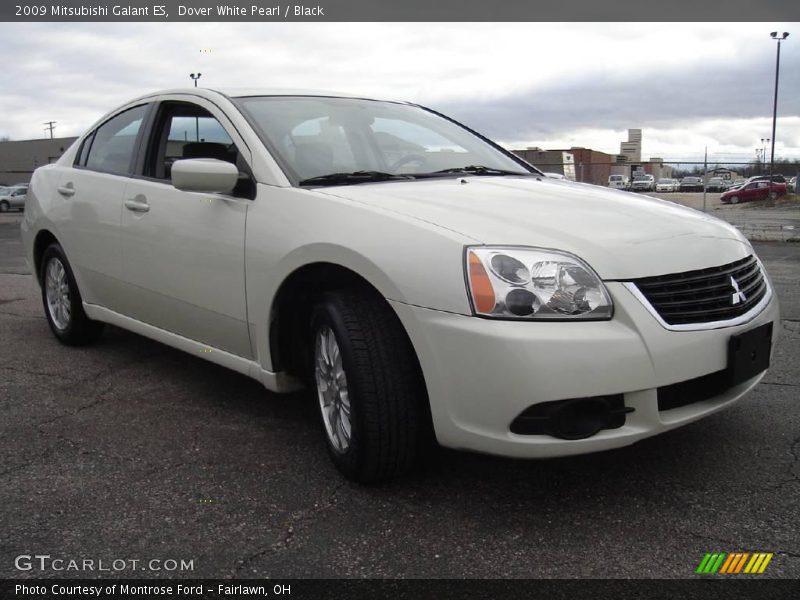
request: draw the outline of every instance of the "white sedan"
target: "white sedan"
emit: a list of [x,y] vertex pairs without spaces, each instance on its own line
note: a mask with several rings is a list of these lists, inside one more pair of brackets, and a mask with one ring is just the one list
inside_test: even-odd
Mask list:
[[656,184],[655,191],[658,192],[675,192],[679,191],[679,182],[675,179],[664,178],[666,179],[659,179]]
[[115,109],[90,128],[56,163],[39,168],[32,178],[22,230],[27,256],[42,290],[44,312],[55,337],[69,346],[91,343],[109,322],[243,373],[275,392],[312,389],[330,456],[344,475],[359,481],[389,480],[417,464],[434,438],[443,446],[515,457],[558,457],[620,447],[704,417],[736,402],[758,383],[768,368],[779,313],[771,282],[747,240],[733,227],[710,216],[657,199],[551,179],[496,144],[436,112],[411,104],[311,92],[235,92],[190,89],[148,94]]

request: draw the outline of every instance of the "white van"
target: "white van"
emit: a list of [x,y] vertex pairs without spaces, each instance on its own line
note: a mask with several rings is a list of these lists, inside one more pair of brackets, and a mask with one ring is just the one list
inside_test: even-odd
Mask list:
[[608,179],[608,187],[615,189],[627,189],[629,186],[629,180],[627,176],[621,175],[610,175]]

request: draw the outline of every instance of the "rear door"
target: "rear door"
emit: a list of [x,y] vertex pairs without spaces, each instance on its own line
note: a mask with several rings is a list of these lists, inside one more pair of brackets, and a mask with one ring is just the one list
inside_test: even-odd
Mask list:
[[116,311],[121,309],[122,279],[120,223],[123,192],[131,174],[133,162],[150,106],[143,104],[123,110],[106,121],[85,137],[74,164],[64,169],[59,178],[58,193],[60,201],[54,207],[53,219],[58,225],[59,239],[78,278],[83,299],[86,303],[101,305]]
[[[140,165],[140,176],[131,180],[125,188],[121,220],[123,276],[127,286],[125,313],[143,322],[246,358],[252,357],[247,321],[244,262],[245,225],[247,210],[253,196],[254,185],[249,175],[249,151],[225,115],[213,103],[192,96],[192,101],[165,101],[160,104]],[[172,186],[170,175],[172,162],[183,158],[214,158],[238,164],[242,173],[240,184],[230,195],[183,192]]]

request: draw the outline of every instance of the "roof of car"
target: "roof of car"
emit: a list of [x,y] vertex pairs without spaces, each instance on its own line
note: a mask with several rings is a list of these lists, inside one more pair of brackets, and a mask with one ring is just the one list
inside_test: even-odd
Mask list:
[[187,94],[210,98],[221,94],[228,97],[235,98],[258,96],[310,96],[356,98],[375,100],[387,100],[368,94],[343,93],[338,91],[291,88],[224,88],[220,89],[187,87],[155,91],[142,96],[141,98],[148,98],[154,96],[174,94]]

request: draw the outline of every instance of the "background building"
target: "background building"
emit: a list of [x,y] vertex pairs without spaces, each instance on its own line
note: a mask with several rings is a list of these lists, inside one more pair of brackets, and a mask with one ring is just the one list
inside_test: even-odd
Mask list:
[[10,185],[29,182],[33,171],[40,166],[55,162],[70,146],[78,138],[72,137],[67,138],[43,139],[0,142],[0,184],[6,184]]
[[656,181],[663,178],[672,178],[673,174],[673,167],[664,164],[663,158],[651,157],[644,165],[644,171],[652,175]]
[[557,150],[546,150],[536,147],[533,147],[522,150],[514,150],[513,153],[534,166],[545,172],[562,174],[565,178],[576,181],[576,174],[574,166],[574,157],[569,151]]
[[628,129],[628,140],[620,143],[620,154],[626,156],[630,163],[641,163],[642,137],[642,129]]

